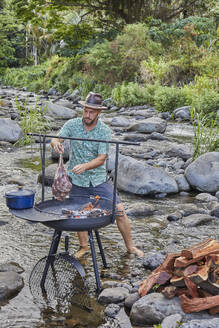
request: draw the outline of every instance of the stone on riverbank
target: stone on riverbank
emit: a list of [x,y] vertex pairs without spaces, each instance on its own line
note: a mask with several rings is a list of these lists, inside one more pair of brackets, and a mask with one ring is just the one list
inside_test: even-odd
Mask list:
[[165,171],[159,168],[155,168],[151,166],[146,164],[142,164],[141,162],[134,159],[130,157],[126,156],[121,159],[118,166],[118,172],[119,170],[118,179],[118,189],[128,192],[140,195],[145,195],[161,193],[178,193],[178,187],[176,182],[174,178],[170,177]]
[[10,119],[6,118],[2,118],[1,120],[0,118],[0,140],[2,141],[6,141],[11,143],[15,143],[16,142],[21,138],[24,136],[23,132],[19,125],[14,121]]
[[218,191],[219,189],[219,152],[210,152],[202,155],[193,162],[186,168],[185,173],[186,178],[192,187],[200,191],[214,193]]
[[17,273],[13,271],[7,271],[5,272],[0,272],[0,300],[6,300],[8,299],[17,293],[22,289],[24,285],[23,278]]

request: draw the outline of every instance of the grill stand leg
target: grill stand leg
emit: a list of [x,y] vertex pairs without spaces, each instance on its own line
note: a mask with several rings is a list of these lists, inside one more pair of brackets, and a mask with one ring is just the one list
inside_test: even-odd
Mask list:
[[95,233],[97,241],[101,256],[104,267],[105,268],[109,267],[107,265],[107,264],[105,256],[102,245],[98,230],[95,230]]
[[40,285],[43,291],[45,291],[45,286],[44,288],[46,278],[48,271],[50,265],[52,261],[51,260],[51,256],[52,254],[56,254],[58,247],[62,232],[63,231],[58,231],[54,230],[56,231],[54,232],[50,248],[48,257],[46,263],[43,273]]
[[93,263],[95,275],[97,288],[97,292],[98,296],[101,291],[101,287],[99,273],[97,264],[96,255],[94,244],[93,236],[92,231],[91,229],[90,231],[88,231],[89,240],[91,251]]

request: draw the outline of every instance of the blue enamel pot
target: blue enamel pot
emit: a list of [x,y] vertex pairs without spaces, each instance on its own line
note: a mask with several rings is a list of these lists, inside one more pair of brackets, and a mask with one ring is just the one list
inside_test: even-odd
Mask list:
[[11,209],[25,209],[32,208],[34,204],[34,202],[35,192],[31,190],[25,189],[24,189],[21,187],[20,187],[16,190],[5,193],[6,203],[7,206]]

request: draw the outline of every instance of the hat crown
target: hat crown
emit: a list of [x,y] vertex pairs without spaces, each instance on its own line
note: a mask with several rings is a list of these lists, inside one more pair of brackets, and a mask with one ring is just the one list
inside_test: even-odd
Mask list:
[[86,98],[85,103],[95,105],[102,105],[102,96],[100,94],[92,92],[89,92]]

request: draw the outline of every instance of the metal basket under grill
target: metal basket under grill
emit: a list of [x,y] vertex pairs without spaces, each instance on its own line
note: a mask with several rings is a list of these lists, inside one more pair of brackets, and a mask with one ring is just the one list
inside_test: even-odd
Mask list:
[[[66,252],[53,255],[47,256],[39,260],[32,270],[29,280],[30,289],[35,301],[48,306],[61,308],[63,312],[68,305],[75,304],[87,310],[91,310],[90,298],[86,284],[84,279],[85,275],[84,269],[80,263]],[[46,274],[45,281],[42,281],[45,271],[46,266],[48,266]]]

